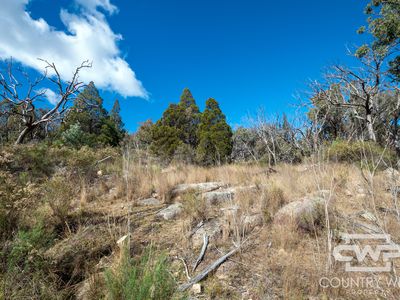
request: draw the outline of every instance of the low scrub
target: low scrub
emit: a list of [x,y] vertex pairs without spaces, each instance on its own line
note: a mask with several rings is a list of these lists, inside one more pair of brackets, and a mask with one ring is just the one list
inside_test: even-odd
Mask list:
[[397,160],[396,155],[393,151],[387,148],[384,148],[374,142],[368,141],[362,141],[350,142],[339,140],[332,143],[326,150],[326,155],[330,161],[339,162],[343,162],[352,163],[357,162],[367,166],[378,166],[382,167],[395,165]]
[[61,299],[65,296],[63,291],[58,291],[58,279],[50,270],[49,262],[44,259],[43,254],[46,249],[51,245],[54,239],[53,234],[43,227],[40,222],[32,228],[18,231],[8,250],[7,247],[3,253],[4,266],[3,280],[2,284],[4,289],[3,294],[5,299]]

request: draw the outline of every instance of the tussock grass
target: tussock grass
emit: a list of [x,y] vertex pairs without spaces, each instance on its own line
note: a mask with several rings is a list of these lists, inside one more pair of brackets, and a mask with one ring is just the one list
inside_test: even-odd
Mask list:
[[168,270],[168,266],[166,258],[163,254],[156,254],[154,248],[148,247],[144,252],[140,258],[136,259],[130,257],[129,252],[125,249],[121,260],[114,268],[106,270],[105,275],[105,279],[106,295],[109,300],[118,300],[129,299],[136,300],[169,299],[174,292],[175,283],[171,275]]

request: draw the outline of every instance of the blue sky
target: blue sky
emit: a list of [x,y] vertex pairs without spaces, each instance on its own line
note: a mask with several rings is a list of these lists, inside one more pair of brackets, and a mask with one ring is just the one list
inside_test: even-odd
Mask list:
[[[255,113],[260,106],[269,114],[289,112],[295,101],[292,95],[306,90],[308,79],[318,79],[325,66],[338,62],[347,63],[353,61],[346,55],[346,46],[352,47],[361,43],[361,37],[356,34],[357,28],[365,23],[363,9],[367,2],[362,0],[309,1],[223,0],[184,1],[180,0],[113,0],[77,0],[73,1],[33,0],[25,8],[34,20],[41,18],[55,31],[73,34],[66,24],[72,24],[60,19],[61,8],[79,17],[86,13],[94,16],[109,27],[113,34],[120,34],[122,38],[116,38],[115,45],[118,49],[112,49],[107,45],[106,50],[96,49],[97,40],[89,40],[94,44],[81,47],[92,47],[87,53],[104,54],[127,63],[124,70],[128,73],[116,74],[105,68],[93,75],[99,83],[106,106],[110,107],[115,98],[119,98],[122,109],[122,116],[128,130],[134,131],[139,123],[148,119],[157,120],[169,103],[178,101],[183,88],[189,87],[202,110],[205,100],[210,97],[216,98],[232,126],[240,124],[248,113]],[[121,79],[137,88],[123,89]],[[108,75],[117,77],[111,86],[107,86]],[[89,5],[94,3],[96,7],[89,12]],[[25,0],[2,0],[7,1],[27,2]],[[25,63],[25,56],[21,54],[21,62]],[[0,56],[2,51],[0,38]],[[134,75],[128,72],[133,69]]]

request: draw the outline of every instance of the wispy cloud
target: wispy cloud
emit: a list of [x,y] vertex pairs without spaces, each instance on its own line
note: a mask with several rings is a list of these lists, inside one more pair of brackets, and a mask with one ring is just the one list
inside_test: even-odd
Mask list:
[[42,72],[44,66],[42,62],[37,59],[41,58],[56,63],[64,81],[70,79],[76,66],[80,65],[83,60],[90,60],[93,64],[93,68],[81,71],[80,77],[84,82],[94,81],[99,88],[116,92],[125,97],[132,96],[147,98],[147,93],[142,84],[136,77],[134,72],[122,57],[117,42],[122,39],[121,35],[114,33],[110,27],[103,12],[111,14],[115,13],[119,10],[108,0],[74,0],[81,9],[77,12],[72,12],[62,9],[59,16],[68,30],[64,32],[51,27],[43,18],[33,19],[26,9],[29,0],[2,0],[0,12],[0,58],[4,59],[11,58]]
[[60,100],[59,94],[58,96],[54,91],[51,90],[51,89],[47,89],[43,91],[45,96],[49,102],[50,103],[54,105]]

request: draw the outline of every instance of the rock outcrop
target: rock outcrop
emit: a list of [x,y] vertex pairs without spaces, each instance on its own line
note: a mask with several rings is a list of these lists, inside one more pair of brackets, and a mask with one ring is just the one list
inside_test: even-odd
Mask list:
[[236,187],[232,187],[223,189],[220,189],[208,192],[203,193],[202,197],[205,202],[209,205],[215,205],[233,200],[234,200],[235,195],[242,193],[249,193],[254,191],[258,188],[255,186],[240,186]]
[[303,199],[291,202],[280,209],[275,215],[274,219],[274,223],[282,225],[292,222],[299,228],[306,230],[313,230],[316,225],[322,224],[325,216],[325,199],[320,197],[305,197]]
[[225,183],[221,182],[206,182],[204,183],[203,183],[181,184],[174,187],[171,192],[171,196],[174,198],[189,192],[194,192],[203,193],[219,189],[227,186]]
[[221,236],[222,230],[222,226],[221,222],[217,219],[212,219],[206,222],[193,233],[192,238],[192,242],[194,247],[200,247],[203,243],[203,238],[204,234],[207,234],[210,239],[211,240],[215,239]]
[[176,203],[169,205],[169,206],[157,213],[156,217],[161,218],[165,220],[172,220],[176,218],[182,211],[183,210],[182,205],[181,203]]
[[203,193],[202,198],[208,205],[214,205],[232,200],[233,200],[235,193],[235,188],[230,188],[226,189],[222,189]]
[[140,200],[138,202],[139,205],[146,206],[155,206],[163,204],[161,202],[161,201],[155,198],[150,198],[146,199]]

